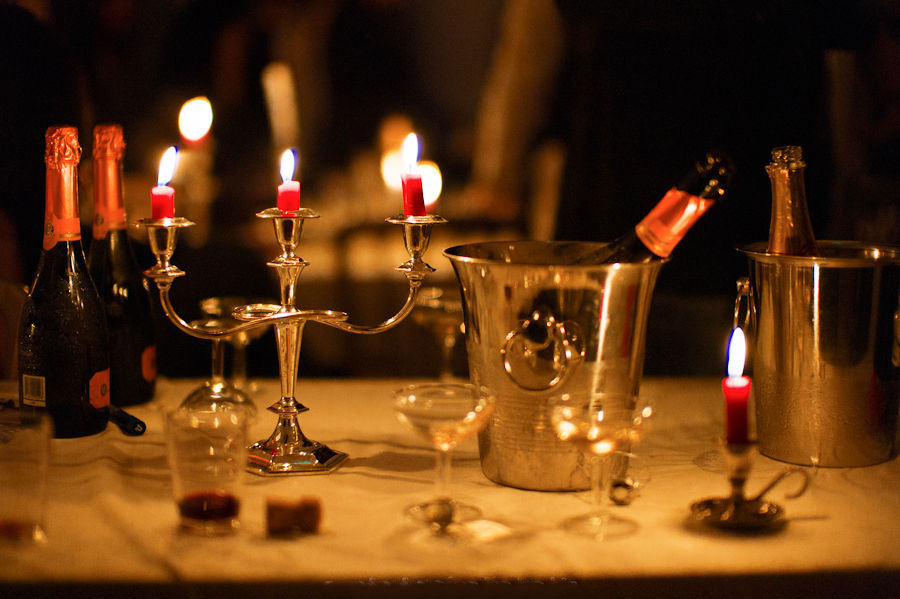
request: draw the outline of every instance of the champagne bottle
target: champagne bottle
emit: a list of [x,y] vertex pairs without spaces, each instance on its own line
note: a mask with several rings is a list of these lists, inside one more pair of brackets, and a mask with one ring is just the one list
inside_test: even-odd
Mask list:
[[767,252],[775,254],[800,255],[816,255],[816,245],[808,212],[804,177],[806,165],[802,158],[802,148],[798,146],[785,146],[772,149],[772,162],[765,167],[771,182],[772,198],[772,207]]
[[122,190],[122,160],[125,145],[121,125],[97,125],[94,130],[93,161],[94,187],[94,216],[92,236],[88,258],[89,270],[103,304],[110,337],[111,397],[116,406],[128,406],[147,402],[153,397],[156,377],[156,345],[149,296],[136,262],[127,232]]
[[78,206],[78,188],[77,167],[81,154],[76,127],[50,127],[46,133],[46,203],[43,246],[36,275],[23,309],[18,344],[20,389],[19,396],[21,405],[39,410],[46,409],[52,417],[55,437],[80,437],[104,431],[108,421],[110,394],[110,368],[107,329],[100,299],[88,271],[82,246]]
[[630,232],[608,245],[601,251],[582,258],[579,262],[599,264],[621,262],[643,263],[656,259],[668,257],[687,232],[709,208],[724,197],[735,170],[731,159],[722,152],[708,152],[701,160],[697,161],[680,183],[668,191],[658,203]]

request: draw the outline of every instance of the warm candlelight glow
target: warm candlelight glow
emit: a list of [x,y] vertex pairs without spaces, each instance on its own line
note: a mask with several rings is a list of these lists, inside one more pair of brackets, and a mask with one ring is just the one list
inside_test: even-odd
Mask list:
[[200,140],[207,135],[210,130],[213,119],[213,114],[210,102],[205,96],[199,96],[191,99],[184,103],[179,113],[178,122],[179,130],[182,136],[188,141],[195,142]]
[[729,377],[739,377],[743,374],[746,352],[746,344],[745,335],[740,327],[734,329],[729,343],[728,356],[727,373]]
[[380,167],[382,180],[389,189],[397,191],[402,188],[401,175],[404,170],[404,159],[400,150],[396,149],[384,153],[381,160]]
[[173,177],[177,163],[178,155],[177,146],[170,146],[164,153],[160,161],[157,183],[160,186],[167,185]]
[[419,150],[419,144],[418,137],[413,133],[409,133],[403,141],[401,148],[402,157],[407,167],[407,172],[414,172],[418,160]]
[[437,201],[442,191],[442,177],[441,172],[436,163],[429,161],[423,161],[418,163],[417,167],[422,178],[423,193],[426,209],[430,209]]
[[292,180],[294,175],[296,160],[295,152],[291,149],[287,149],[282,153],[280,163],[280,173],[283,183]]
[[301,188],[300,181],[293,180],[297,159],[296,152],[292,149],[287,149],[282,153],[280,163],[280,174],[283,182],[277,187],[277,207],[283,212],[289,212],[299,210],[300,206],[300,194]]
[[729,375],[722,380],[722,388],[725,401],[726,415],[726,440],[728,444],[744,445],[750,442],[748,415],[749,397],[752,385],[751,379],[743,375],[746,353],[746,340],[742,329],[737,327],[733,330],[729,345],[727,371]]

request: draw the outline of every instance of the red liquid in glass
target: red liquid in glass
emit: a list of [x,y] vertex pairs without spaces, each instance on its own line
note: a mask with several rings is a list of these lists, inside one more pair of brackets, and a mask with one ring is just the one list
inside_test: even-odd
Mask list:
[[200,492],[185,496],[178,504],[180,515],[184,518],[208,521],[235,518],[239,510],[239,500],[234,496],[228,493],[212,492]]

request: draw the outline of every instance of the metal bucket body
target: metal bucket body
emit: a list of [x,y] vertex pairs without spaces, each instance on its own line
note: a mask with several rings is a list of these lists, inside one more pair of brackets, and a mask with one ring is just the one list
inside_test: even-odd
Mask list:
[[638,393],[643,365],[646,323],[653,290],[662,261],[644,264],[578,265],[578,259],[603,246],[590,243],[517,241],[480,243],[458,246],[444,250],[459,279],[463,304],[470,377],[474,383],[494,390],[497,400],[491,421],[478,437],[483,474],[496,483],[533,490],[576,490],[590,487],[584,456],[572,445],[558,440],[551,424],[550,402],[565,393],[579,401],[597,401],[633,406]]
[[891,457],[895,438],[900,387],[900,248],[867,245],[858,243],[819,241],[817,258],[766,254],[764,244],[755,244],[741,250],[749,259],[752,330],[755,340],[752,370],[756,403],[757,431],[760,452],[770,457],[795,464],[840,467],[863,466],[883,462]]

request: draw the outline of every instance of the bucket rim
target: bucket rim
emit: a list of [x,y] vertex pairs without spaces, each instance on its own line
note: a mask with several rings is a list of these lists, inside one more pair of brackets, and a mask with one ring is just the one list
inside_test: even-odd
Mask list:
[[592,249],[602,249],[610,244],[606,242],[560,241],[517,240],[497,240],[462,244],[443,249],[442,254],[452,262],[471,264],[530,268],[537,267],[553,269],[603,270],[612,268],[652,269],[661,267],[670,258],[661,258],[645,263],[595,263],[571,264],[564,261],[554,262],[550,260],[509,261],[499,258],[489,258],[472,255],[475,249],[495,248],[500,250],[517,246],[527,246],[549,250],[555,248],[568,248],[581,247],[586,251]]
[[777,254],[766,252],[767,242],[755,242],[736,249],[756,262],[833,267],[849,267],[900,264],[900,246],[886,244],[855,241],[833,240],[816,240],[816,246],[822,251],[823,255],[811,256],[804,256]]

